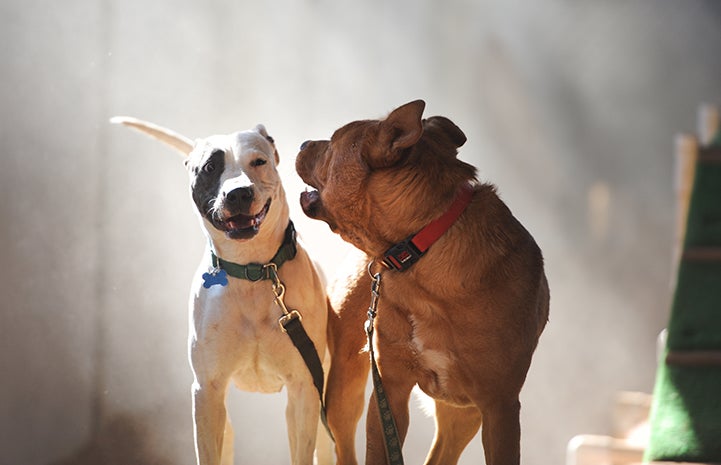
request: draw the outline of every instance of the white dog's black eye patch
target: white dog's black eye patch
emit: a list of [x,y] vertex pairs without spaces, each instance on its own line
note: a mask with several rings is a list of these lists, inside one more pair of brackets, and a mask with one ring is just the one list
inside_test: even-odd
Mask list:
[[225,168],[225,152],[221,150],[214,150],[206,159],[202,160],[200,165],[193,168],[193,177],[191,184],[192,197],[200,213],[207,219],[212,221],[212,203],[218,194],[220,187],[220,179]]
[[[224,160],[225,152],[219,149],[215,149],[210,156],[202,166],[202,171],[208,174],[212,174],[217,168],[217,160],[219,159],[223,160],[224,165]],[[223,166],[220,167],[222,170]]]

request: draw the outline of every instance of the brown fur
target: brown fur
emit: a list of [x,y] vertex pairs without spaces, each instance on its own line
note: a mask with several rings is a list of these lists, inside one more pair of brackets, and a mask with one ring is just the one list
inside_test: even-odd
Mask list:
[[[457,159],[457,148],[467,140],[461,130],[445,117],[422,118],[424,101],[414,101],[395,110],[384,120],[355,121],[337,130],[329,141],[304,142],[295,165],[304,181],[318,190],[301,194],[301,204],[307,215],[327,222],[330,227],[377,262],[387,248],[419,230],[446,211],[462,185],[473,183],[475,196],[463,214],[414,266],[405,272],[383,271],[374,345],[383,382],[402,438],[407,433],[409,396],[415,383],[435,400],[437,431],[426,464],[454,464],[483,421],[482,441],[488,465],[518,464],[520,459],[519,395],[534,351],[548,317],[549,294],[541,252],[532,237],[498,197],[493,186],[475,181],[475,168]],[[354,434],[361,412],[368,367],[363,324],[370,297],[370,279],[363,266],[359,266],[352,278],[342,282],[343,294],[334,298],[335,317],[329,323],[329,342],[332,358],[327,394],[328,417],[335,439],[339,464],[355,464]],[[372,401],[368,410],[366,464],[386,464],[376,404]]]

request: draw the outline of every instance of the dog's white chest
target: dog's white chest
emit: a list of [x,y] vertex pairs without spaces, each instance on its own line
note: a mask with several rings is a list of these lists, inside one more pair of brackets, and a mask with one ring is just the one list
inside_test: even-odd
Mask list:
[[275,303],[269,283],[253,283],[257,288],[249,292],[247,283],[232,282],[226,287],[214,286],[207,290],[201,290],[193,310],[193,331],[191,335],[191,361],[196,372],[205,372],[209,376],[230,377],[240,390],[255,392],[277,392],[282,388],[291,372],[295,369],[283,354],[293,349],[287,335],[280,330],[277,321],[282,313]]
[[423,321],[415,320],[411,315],[410,320],[413,330],[410,346],[415,356],[419,372],[419,385],[425,392],[434,397],[441,396],[448,386],[449,373],[453,361],[448,351],[438,344],[439,341],[435,340],[432,325],[425,324]]

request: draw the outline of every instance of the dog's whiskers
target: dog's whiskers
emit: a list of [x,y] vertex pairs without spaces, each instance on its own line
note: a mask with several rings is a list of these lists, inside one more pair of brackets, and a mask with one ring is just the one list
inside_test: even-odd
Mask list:
[[215,200],[218,198],[212,198],[207,201],[207,206],[206,208],[209,215],[213,220],[217,220],[219,222],[223,222],[222,214],[222,210]]

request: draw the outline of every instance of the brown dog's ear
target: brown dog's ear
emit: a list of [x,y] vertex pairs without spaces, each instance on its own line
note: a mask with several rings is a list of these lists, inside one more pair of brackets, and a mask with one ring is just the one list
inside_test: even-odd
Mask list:
[[422,116],[425,105],[424,100],[416,100],[401,106],[392,111],[385,120],[381,121],[379,127],[379,136],[380,150],[378,154],[370,163],[375,167],[386,167],[398,162],[404,150],[416,144],[423,134]]
[[456,148],[461,147],[467,140],[466,136],[461,129],[448,118],[441,116],[434,116],[424,120],[424,124],[428,129],[433,128],[437,128],[445,135],[449,138]]

